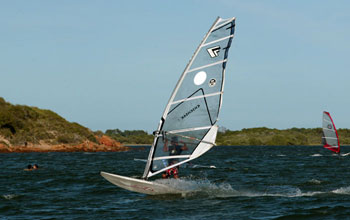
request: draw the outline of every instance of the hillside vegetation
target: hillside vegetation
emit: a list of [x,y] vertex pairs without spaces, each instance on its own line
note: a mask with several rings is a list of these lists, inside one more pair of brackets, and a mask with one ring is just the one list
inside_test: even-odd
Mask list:
[[0,96],[0,137],[1,135],[0,143],[7,145],[27,145],[27,143],[37,144],[40,142],[44,142],[48,144],[54,144],[79,143],[85,140],[89,140],[93,142],[97,142],[93,132],[77,123],[72,123],[67,121],[57,114],[49,110],[45,110],[34,107],[30,107],[23,105],[13,105],[7,102],[2,98]]
[[[99,144],[106,145],[105,140],[100,138],[106,135],[114,140],[123,144],[147,144],[151,146],[154,136],[142,130],[128,130],[122,131],[118,129],[112,129],[108,130],[104,133],[100,131],[94,132],[87,128],[73,122],[69,122],[57,114],[51,111],[23,105],[12,105],[0,97],[0,145],[11,146],[20,146],[44,144],[52,145],[61,144],[77,144],[88,141]],[[294,128],[282,130],[260,127],[258,128],[252,128],[235,131],[227,130],[223,132],[219,132],[216,141],[218,145],[240,146],[244,145],[273,146],[302,145],[306,146],[311,145],[321,145],[322,132],[321,128]],[[341,145],[350,145],[350,129],[338,129],[339,136]],[[111,142],[107,144],[111,146],[120,145]]]
[[[250,128],[237,131],[226,130],[225,132],[218,132],[217,140],[216,141],[217,145],[234,146],[246,146],[250,145],[261,146],[278,146],[299,145],[304,146],[317,145],[321,145],[322,129],[320,128],[294,128],[282,130],[266,128],[267,127],[261,127],[257,128]],[[117,128],[113,130],[107,130],[105,134],[118,141],[124,144],[147,144],[151,145],[154,137],[146,132],[141,130],[127,131],[129,130],[123,132]],[[339,136],[341,145],[350,145],[350,129],[338,129]]]
[[118,129],[108,129],[110,130],[106,130],[105,135],[106,135],[123,144],[147,144],[151,145],[154,138],[154,136],[149,134],[145,131],[141,130],[128,130],[122,131]]
[[[243,145],[270,146],[277,146],[300,145],[304,146],[313,145],[321,145],[322,129],[320,128],[294,128],[282,130],[266,128],[266,127],[255,128],[243,129],[239,131],[232,131],[228,130],[224,132],[219,132],[217,138],[217,145],[232,145],[239,146]],[[338,129],[338,133],[341,145],[350,145],[350,129]]]

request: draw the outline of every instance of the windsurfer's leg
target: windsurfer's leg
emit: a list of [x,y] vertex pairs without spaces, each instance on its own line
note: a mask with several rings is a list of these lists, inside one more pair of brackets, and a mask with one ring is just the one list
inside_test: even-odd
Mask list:
[[176,179],[180,177],[178,177],[179,170],[178,172],[178,167],[174,167],[173,173],[173,177]]

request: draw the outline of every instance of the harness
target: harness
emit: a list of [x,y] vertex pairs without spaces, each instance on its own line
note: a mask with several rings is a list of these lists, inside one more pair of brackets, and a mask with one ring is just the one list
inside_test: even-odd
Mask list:
[[166,174],[167,176],[178,175],[178,171],[177,167],[172,167],[174,168],[171,168],[167,170],[166,169]]

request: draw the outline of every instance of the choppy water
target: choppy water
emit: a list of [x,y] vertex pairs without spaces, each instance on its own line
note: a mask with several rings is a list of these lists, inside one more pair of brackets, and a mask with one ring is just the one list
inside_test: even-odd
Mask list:
[[[350,219],[350,154],[350,147],[343,147],[343,156],[335,156],[321,147],[251,147],[216,147],[193,163],[203,165],[214,165],[217,169],[199,168],[180,168],[180,174],[184,177],[179,180],[171,180],[173,185],[181,182],[181,186],[194,192],[183,195],[148,196],[123,190],[109,183],[99,175],[100,170],[128,176],[140,176],[146,163],[134,160],[134,158],[146,158],[149,150],[114,153],[44,153],[0,154],[1,167],[0,174],[0,219],[190,219]],[[41,168],[35,171],[24,171],[25,165],[38,163]]]

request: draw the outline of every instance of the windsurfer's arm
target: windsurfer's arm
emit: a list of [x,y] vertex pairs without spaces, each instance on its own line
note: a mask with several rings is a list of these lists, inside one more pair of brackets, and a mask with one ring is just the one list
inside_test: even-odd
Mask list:
[[186,143],[181,141],[182,144],[183,142],[183,145],[181,149],[184,151],[188,150],[188,148],[186,144]]
[[168,150],[168,141],[166,138],[165,141],[163,148],[163,151],[167,152]]

